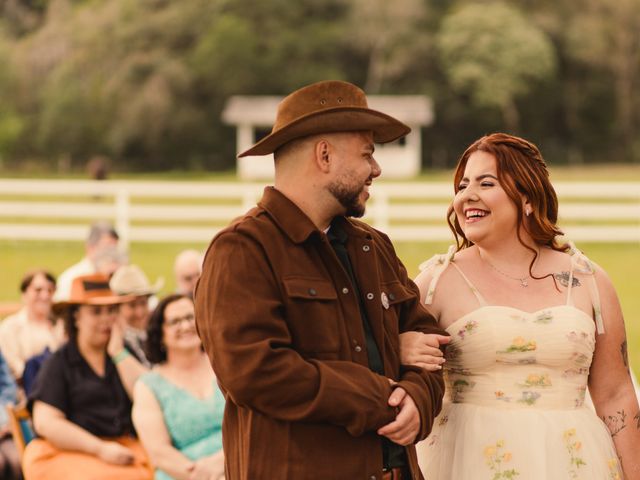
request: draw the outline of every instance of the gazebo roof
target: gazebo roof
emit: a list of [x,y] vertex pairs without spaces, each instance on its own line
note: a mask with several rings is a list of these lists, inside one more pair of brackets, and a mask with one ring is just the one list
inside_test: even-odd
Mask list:
[[[283,97],[275,96],[232,96],[228,100],[222,113],[222,118],[225,123],[233,125],[254,125],[260,127],[268,127],[273,125],[276,115],[278,105]],[[434,116],[432,102],[429,97],[422,95],[372,95],[367,97],[370,108],[381,111],[396,118],[405,123],[413,125],[426,126],[432,123]]]

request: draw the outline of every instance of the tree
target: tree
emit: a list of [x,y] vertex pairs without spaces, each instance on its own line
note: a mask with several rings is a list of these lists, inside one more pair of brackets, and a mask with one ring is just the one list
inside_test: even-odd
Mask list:
[[454,11],[444,19],[438,37],[438,46],[443,66],[453,88],[460,92],[469,93],[474,104],[480,107],[495,107],[501,110],[506,127],[511,131],[519,131],[519,116],[515,100],[531,91],[533,83],[551,78],[555,69],[555,57],[552,44],[542,31],[531,25],[519,11],[502,3],[472,3]]

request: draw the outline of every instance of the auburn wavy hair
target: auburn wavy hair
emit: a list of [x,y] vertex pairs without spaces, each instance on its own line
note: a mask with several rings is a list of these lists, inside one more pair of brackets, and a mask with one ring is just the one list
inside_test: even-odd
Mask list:
[[[549,247],[555,250],[565,252],[570,248],[567,243],[559,244],[557,237],[564,234],[557,225],[558,215],[558,202],[556,192],[550,181],[547,166],[538,148],[532,143],[521,138],[503,133],[493,133],[477,140],[465,150],[458,162],[454,175],[454,190],[457,195],[469,157],[476,151],[482,151],[493,155],[496,160],[498,181],[517,209],[517,233],[519,242],[534,253],[535,257],[530,265],[530,271],[537,257],[537,251],[528,246],[521,238],[521,230],[526,231],[537,245]],[[458,251],[473,245],[471,241],[467,239],[455,214],[452,201],[447,213],[447,222],[455,237]],[[524,222],[524,213],[521,197],[527,197],[532,210],[527,222]]]

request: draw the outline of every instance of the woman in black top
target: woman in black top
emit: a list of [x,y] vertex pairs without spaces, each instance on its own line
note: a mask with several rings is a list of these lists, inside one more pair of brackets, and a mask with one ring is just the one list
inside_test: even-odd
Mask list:
[[40,438],[31,442],[25,451],[23,462],[26,479],[51,480],[110,479],[144,480],[152,478],[152,473],[143,450],[136,438],[130,414],[131,408],[130,395],[134,382],[145,369],[124,349],[121,326],[116,323],[119,304],[129,298],[115,295],[108,287],[108,278],[101,275],[77,277],[73,282],[70,300],[55,305],[56,309],[63,312],[69,341],[47,360],[39,373],[29,402],[32,407],[34,427]]

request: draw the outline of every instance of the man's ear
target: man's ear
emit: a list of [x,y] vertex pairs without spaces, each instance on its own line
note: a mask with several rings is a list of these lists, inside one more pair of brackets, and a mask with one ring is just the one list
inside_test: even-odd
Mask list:
[[330,172],[331,164],[331,144],[325,139],[323,138],[316,142],[314,151],[316,163],[321,172],[326,173]]

